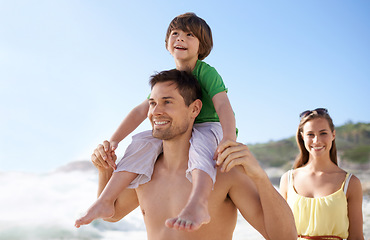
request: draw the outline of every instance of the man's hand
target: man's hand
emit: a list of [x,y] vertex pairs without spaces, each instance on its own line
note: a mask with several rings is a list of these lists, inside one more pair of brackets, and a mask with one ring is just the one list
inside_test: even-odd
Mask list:
[[234,166],[240,165],[243,167],[244,171],[250,178],[255,179],[265,175],[264,170],[260,166],[258,162],[250,151],[248,147],[244,144],[233,141],[228,140],[218,145],[218,151],[219,153],[217,159],[217,165],[221,168],[221,172],[229,172]]
[[107,169],[110,167],[114,169],[115,171],[116,167],[116,166],[115,162],[117,158],[116,154],[115,153],[112,149],[110,142],[106,140],[101,144],[98,145],[91,157],[91,160],[96,168],[100,169],[103,168]]
[[224,146],[225,142],[231,141],[233,142],[234,140],[234,143],[236,139],[229,138],[225,138],[225,135],[219,143],[214,154],[213,159],[216,160],[217,160],[218,157],[221,152],[222,152],[221,149],[223,149],[223,144]]

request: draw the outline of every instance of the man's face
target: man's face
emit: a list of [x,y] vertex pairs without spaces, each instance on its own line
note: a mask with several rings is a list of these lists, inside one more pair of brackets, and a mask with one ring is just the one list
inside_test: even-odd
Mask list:
[[148,117],[152,125],[152,129],[153,137],[164,140],[169,140],[182,135],[184,133],[190,128],[192,128],[194,120],[191,116],[191,108],[186,105],[183,98],[180,94],[176,88],[177,86],[174,82],[170,81],[169,82],[157,83],[152,89],[149,101],[149,106]]

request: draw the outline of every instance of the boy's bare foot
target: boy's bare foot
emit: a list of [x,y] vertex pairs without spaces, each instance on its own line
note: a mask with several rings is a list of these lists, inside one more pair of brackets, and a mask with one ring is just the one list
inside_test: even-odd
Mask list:
[[189,203],[181,212],[177,217],[173,218],[167,219],[165,223],[167,227],[176,229],[177,230],[193,231],[197,230],[204,224],[206,224],[210,222],[210,218],[208,210],[208,204],[195,203],[193,204]]
[[82,225],[86,225],[90,223],[94,220],[100,218],[108,218],[113,216],[114,214],[114,204],[109,204],[108,202],[96,201],[88,210],[86,214],[75,222],[75,227],[78,228]]

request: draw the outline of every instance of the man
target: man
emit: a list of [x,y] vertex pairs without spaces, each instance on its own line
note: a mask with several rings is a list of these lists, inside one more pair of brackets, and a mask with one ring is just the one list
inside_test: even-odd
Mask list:
[[[266,174],[245,145],[233,141],[226,142],[219,148],[217,181],[209,198],[208,209],[212,220],[196,231],[189,232],[180,230],[189,229],[191,222],[181,221],[166,226],[165,222],[168,218],[177,214],[185,205],[191,190],[192,184],[186,179],[185,172],[188,166],[188,156],[193,124],[202,107],[199,97],[188,105],[186,91],[180,91],[182,78],[185,73],[179,75],[177,70],[171,70],[153,77],[157,80],[152,82],[152,90],[149,101],[150,106],[148,116],[153,128],[153,136],[163,140],[163,152],[156,161],[151,181],[134,189],[127,189],[121,193],[116,202],[114,215],[105,221],[118,221],[139,206],[143,214],[148,236],[148,239],[185,239],[194,239],[231,240],[236,223],[238,209],[246,220],[267,239],[296,239],[297,237],[293,216],[289,207],[285,201],[271,184]],[[112,171],[108,166],[107,161],[116,160],[116,155],[112,156],[104,150],[110,148],[110,142],[106,141],[98,147],[92,157],[92,161],[99,171],[99,195],[103,190],[112,175]],[[195,79],[191,78],[194,82],[193,86],[198,86]],[[187,91],[197,91],[195,87]]]

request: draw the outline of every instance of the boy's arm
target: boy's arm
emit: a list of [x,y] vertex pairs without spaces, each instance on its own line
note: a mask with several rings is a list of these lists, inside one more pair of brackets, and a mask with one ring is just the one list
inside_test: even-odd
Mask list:
[[121,141],[128,135],[133,131],[146,119],[149,108],[148,100],[145,100],[140,104],[130,111],[130,113],[126,116],[117,129],[110,139],[110,141],[111,147],[113,151],[117,148],[120,141]]
[[229,99],[226,92],[221,92],[217,94],[212,98],[212,99],[215,109],[219,117],[223,132],[223,139],[227,139],[231,140],[236,141],[236,123],[234,113],[231,106]]
[[[220,143],[219,145],[227,140],[237,141],[236,140],[236,123],[235,116],[233,111],[228,97],[226,92],[222,92],[218,93],[212,98],[213,104],[218,115],[220,120],[220,125],[221,123],[223,134],[223,138]],[[215,156],[216,159],[217,155],[218,151],[216,151]]]
[[229,192],[230,197],[245,219],[253,226],[267,239],[297,239],[297,234],[293,215],[290,208],[286,202],[273,186],[268,177],[246,145],[231,141],[227,141],[220,146],[221,152],[218,158],[218,163],[220,163],[221,171],[229,171],[235,167],[233,174],[234,180]]

